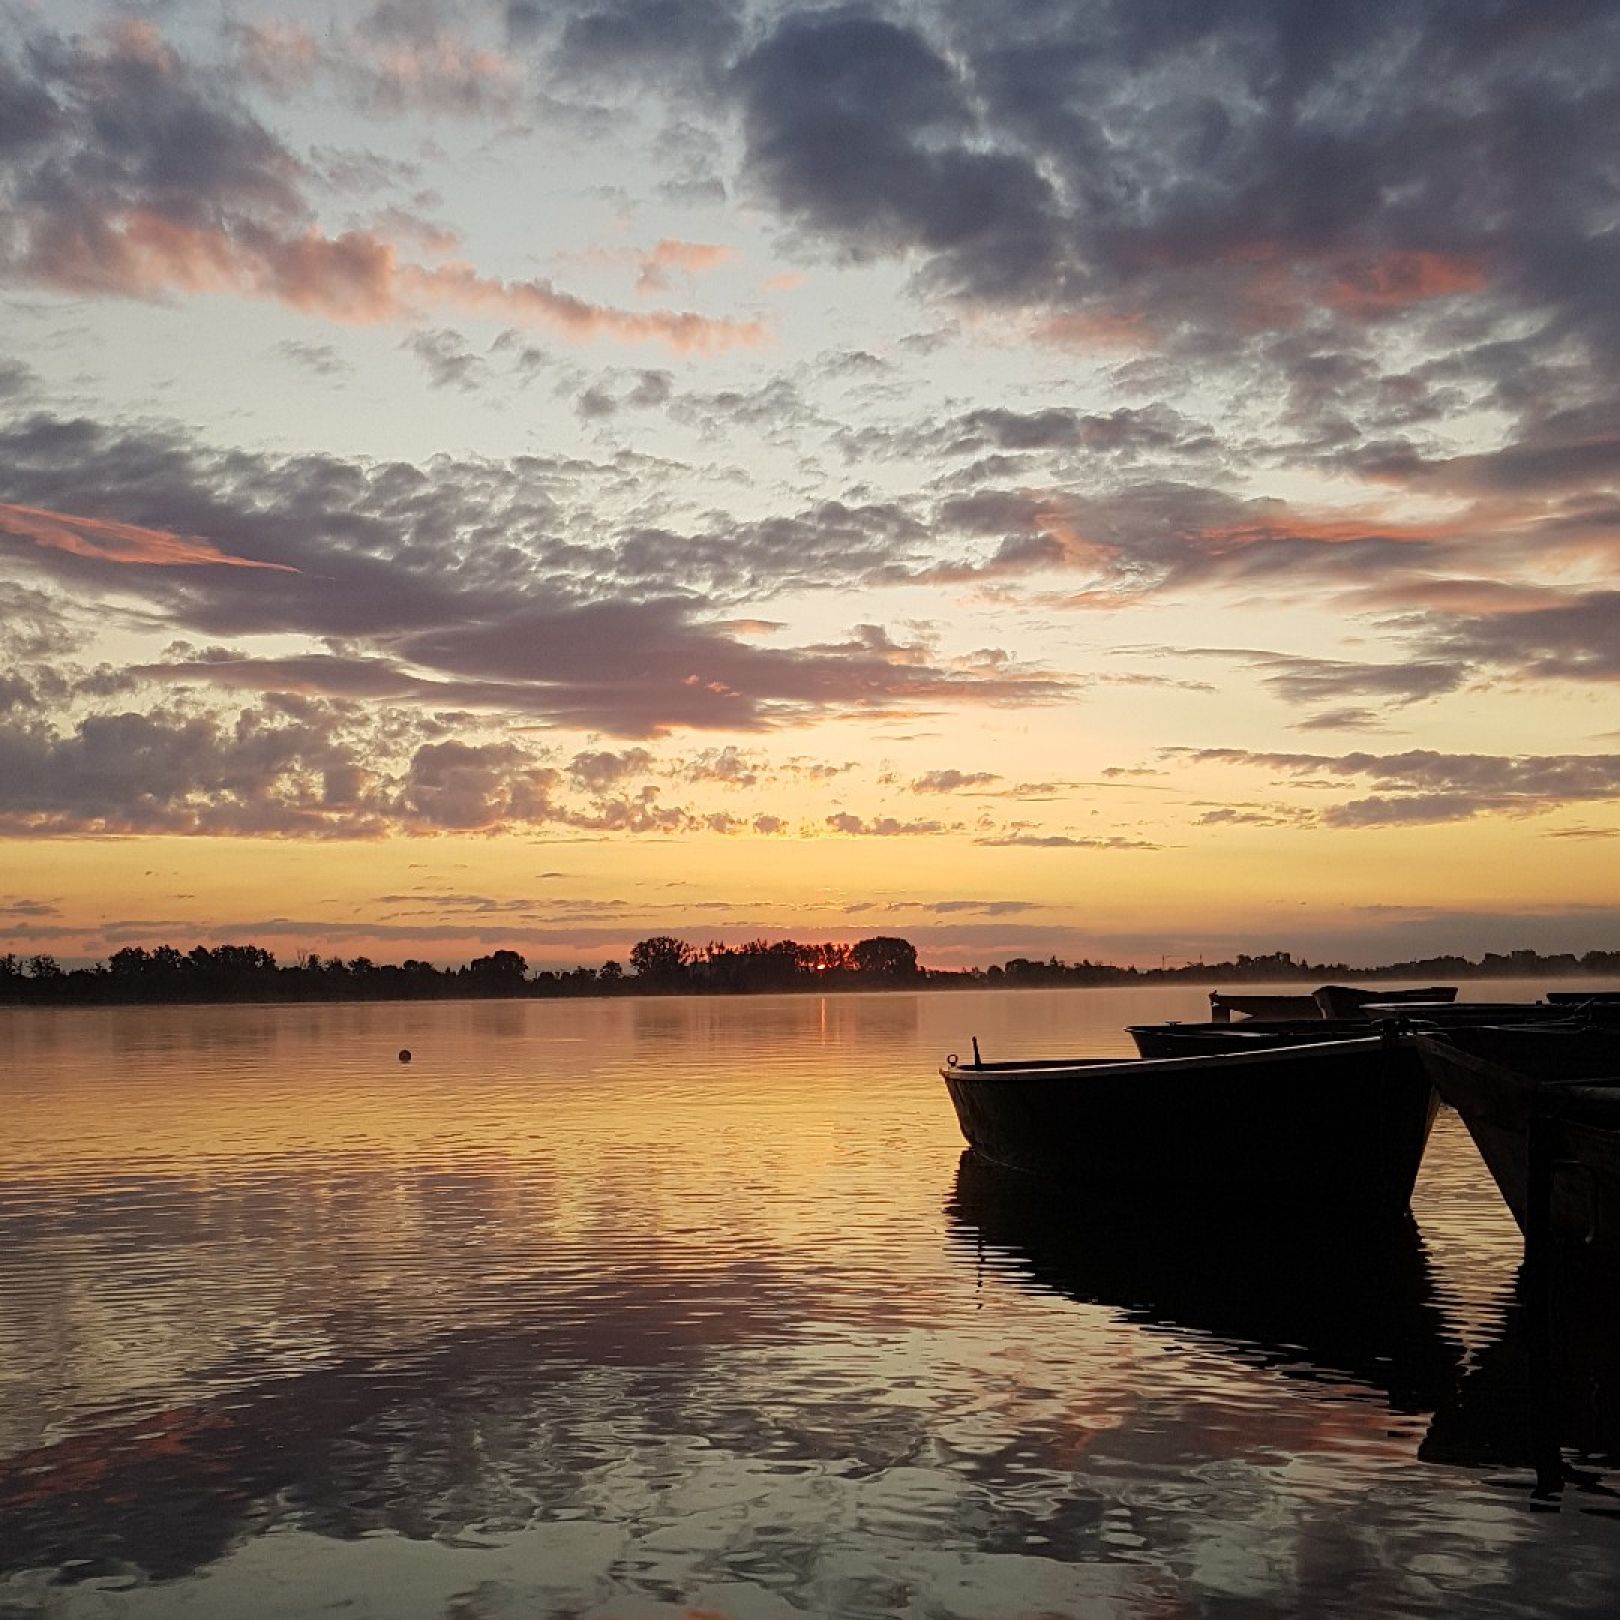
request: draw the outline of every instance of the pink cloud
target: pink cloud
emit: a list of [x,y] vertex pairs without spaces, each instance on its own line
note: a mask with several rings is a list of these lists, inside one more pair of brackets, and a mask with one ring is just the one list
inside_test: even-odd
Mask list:
[[723,245],[688,242],[674,239],[662,239],[650,250],[640,256],[640,270],[636,284],[638,292],[644,294],[667,291],[669,284],[669,272],[673,270],[692,275],[710,270],[734,258],[734,250]]
[[357,32],[330,34],[324,42],[302,24],[274,20],[240,25],[235,31],[240,66],[245,75],[269,93],[286,98],[305,90],[323,75],[345,88],[373,110],[395,114],[422,111],[469,116],[510,113],[519,105],[524,74],[519,63],[501,52],[444,33],[380,43]]
[[296,573],[295,567],[226,555],[205,539],[109,520],[93,518],[0,502],[0,531],[31,541],[38,546],[104,562],[147,567],[222,566]]
[[764,344],[768,333],[759,321],[737,321],[678,311],[631,312],[596,304],[559,290],[545,280],[507,281],[482,274],[465,261],[430,267],[401,261],[395,245],[368,231],[348,231],[334,237],[315,229],[293,236],[242,221],[234,228],[187,225],[152,211],[139,209],[89,227],[59,218],[41,223],[32,244],[27,266],[35,280],[80,293],[147,298],[174,291],[267,298],[338,322],[364,324],[412,318],[434,308],[453,307],[518,324],[547,326],[579,340],[606,337],[628,342],[660,342],[677,351],[706,353]]

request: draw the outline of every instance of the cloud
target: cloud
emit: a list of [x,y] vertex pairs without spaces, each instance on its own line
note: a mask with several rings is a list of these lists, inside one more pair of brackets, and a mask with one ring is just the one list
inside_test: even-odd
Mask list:
[[353,369],[332,344],[312,343],[288,339],[277,344],[275,352],[307,370],[316,377],[329,378],[349,374]]
[[[1262,684],[1288,703],[1302,706],[1356,697],[1388,698],[1401,705],[1418,702],[1458,690],[1469,674],[1469,664],[1463,660],[1441,661],[1409,660],[1397,663],[1379,664],[1327,659],[1239,648],[1196,648],[1151,649],[1166,657],[1230,659],[1262,672]],[[1364,716],[1367,710],[1337,710],[1341,718],[1347,714]]]
[[645,748],[634,748],[618,752],[606,750],[581,752],[575,755],[568,768],[570,778],[586,789],[600,792],[631,778],[648,774],[654,763],[654,756]]
[[[544,831],[632,836],[781,834],[786,819],[761,813],[750,820],[665,801],[651,774],[708,782],[701,768],[723,754],[669,764],[643,749],[580,751],[564,764],[524,734],[491,735],[470,717],[276,693],[235,708],[205,707],[171,685],[166,698],[143,709],[103,707],[72,720],[0,707],[0,835],[21,838],[152,834],[360,840],[404,836],[534,834]],[[834,830],[880,837],[942,831],[938,824],[849,819]],[[430,904],[433,895],[390,897],[390,904]]]
[[824,825],[839,835],[851,837],[896,837],[937,835],[951,830],[944,824],[934,820],[915,820],[903,822],[894,817],[882,816],[866,819],[848,812],[841,812],[824,817]]
[[942,501],[935,517],[940,529],[976,539],[1000,538],[994,552],[980,559],[895,570],[896,577],[946,584],[1020,579],[1038,575],[1077,575],[1079,586],[1042,598],[1050,607],[1130,607],[1167,593],[1211,585],[1294,595],[1350,592],[1419,573],[1444,560],[1460,535],[1457,520],[1396,521],[1372,512],[1316,517],[1274,497],[1241,499],[1219,488],[1167,479],[1120,484],[1094,495],[1058,490],[982,490]]
[[758,784],[764,771],[763,762],[745,753],[732,744],[720,748],[705,750],[679,763],[674,770],[680,779],[689,783],[708,783],[740,789],[752,788]]
[[510,118],[521,109],[524,87],[522,62],[502,51],[441,29],[435,22],[408,30],[379,24],[386,8],[377,8],[366,26],[319,36],[300,23],[280,19],[231,25],[240,73],[259,89],[281,98],[295,97],[323,79],[336,85],[348,99],[373,116],[436,115],[473,118]]
[[958,899],[929,902],[908,902],[894,909],[915,909],[929,914],[944,916],[963,914],[979,914],[989,916],[1002,916],[1015,915],[1046,909],[1038,903],[1016,900],[992,900]]
[[944,769],[925,773],[911,782],[910,787],[912,792],[940,794],[987,786],[1002,779],[998,774],[985,772],[966,773],[953,769]]
[[233,726],[203,715],[128,712],[87,716],[65,734],[42,720],[0,725],[0,828],[9,836],[175,832],[369,836],[381,831],[380,804],[355,784],[367,778],[354,745],[331,714],[315,722],[244,710]]
[[768,336],[761,324],[684,312],[616,310],[567,293],[543,279],[504,280],[459,260],[430,266],[402,260],[392,241],[358,228],[331,235],[315,221],[305,195],[306,167],[243,106],[183,62],[149,24],[129,23],[93,38],[66,43],[46,35],[29,42],[37,83],[28,86],[6,65],[0,94],[30,118],[26,138],[13,143],[0,174],[0,198],[14,226],[0,245],[0,276],[80,296],[136,298],[209,294],[265,299],[329,320],[361,324],[415,319],[433,310],[452,309],[523,325],[543,325],[580,341],[602,337],[699,353],[761,344]]
[[1320,825],[1339,828],[1429,824],[1468,820],[1487,815],[1528,816],[1575,804],[1611,801],[1620,796],[1620,755],[1499,756],[1446,754],[1428,749],[1389,755],[1354,753],[1339,755],[1268,753],[1226,748],[1204,749],[1186,748],[1166,751],[1195,763],[1219,763],[1273,770],[1318,786],[1325,780],[1363,778],[1380,790],[1373,795],[1328,806],[1317,814]]
[[1054,267],[1055,198],[1051,184],[1027,159],[986,148],[963,81],[944,57],[916,31],[883,20],[844,11],[790,14],[733,68],[732,82],[741,104],[749,183],[791,221],[859,258],[919,249],[930,255],[934,277],[958,292],[1026,292]]
[[1271,810],[1222,806],[1206,811],[1197,818],[1196,824],[1202,826],[1220,826],[1247,825],[1271,827],[1295,824],[1309,819],[1309,815],[1283,809]]
[[666,81],[672,76],[710,83],[740,37],[739,7],[728,0],[606,0],[600,4],[581,6],[563,23],[556,55],[556,76],[565,82],[578,78],[613,81],[651,75]]
[[1383,717],[1375,711],[1364,707],[1349,706],[1322,711],[1294,723],[1293,730],[1303,731],[1364,730],[1378,730],[1383,728]]
[[485,363],[481,357],[471,352],[459,334],[448,330],[414,332],[401,344],[419,359],[427,370],[431,386],[438,388],[451,388],[464,392],[474,391],[482,385]]
[[[651,736],[678,727],[756,731],[822,716],[957,704],[1035,704],[1058,701],[1070,688],[1059,676],[1002,663],[943,660],[926,644],[901,642],[868,625],[843,642],[797,647],[764,644],[753,626],[710,613],[693,592],[709,549],[653,546],[640,531],[586,545],[602,476],[598,469],[441,458],[427,467],[208,451],[174,430],[125,429],[39,416],[0,428],[0,490],[9,511],[50,513],[50,524],[30,518],[29,563],[88,601],[99,592],[138,597],[180,631],[217,644],[145,666],[148,673],[224,687],[472,703],[623,737]],[[730,550],[712,536],[714,567],[747,568],[780,587],[771,570],[833,560],[854,547],[864,561],[907,530],[888,509],[852,510],[833,503],[800,519],[735,526]],[[299,636],[321,645],[275,658],[219,645],[241,636]],[[97,513],[75,521],[54,517],[68,493]],[[573,509],[558,505],[571,479],[582,480]],[[171,562],[171,567],[131,567],[130,560]]]
[[0,895],[0,917],[11,919],[38,919],[60,916],[60,905],[56,902],[14,895]]
[[1542,678],[1583,682],[1620,680],[1620,590],[1594,590],[1575,595],[1560,605],[1445,618],[1430,617],[1413,626],[1419,638],[1450,657]]
[[203,539],[125,523],[0,502],[0,531],[31,542],[35,546],[122,566],[169,568],[211,566],[298,572],[290,565],[227,555]]
[[1008,848],[1129,850],[1153,850],[1162,847],[1154,842],[1118,836],[1095,838],[1056,834],[1013,833],[1004,835],[979,837],[973,841],[983,847]]
[[635,290],[641,296],[668,292],[676,276],[691,277],[717,268],[735,259],[736,250],[726,245],[662,238],[649,249],[625,248],[600,248],[574,257],[593,264],[629,266],[635,273]]

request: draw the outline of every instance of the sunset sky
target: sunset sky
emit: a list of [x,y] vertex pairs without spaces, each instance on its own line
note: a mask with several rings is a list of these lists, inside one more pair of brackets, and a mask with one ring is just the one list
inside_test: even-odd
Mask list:
[[941,0],[825,7],[763,0],[0,1],[0,948],[91,961],[124,944],[235,942],[449,964],[503,946],[546,966],[622,958],[634,939],[907,936],[937,966],[1053,954],[1147,963],[1275,949],[1369,963],[1441,950],[1620,947],[1620,0]]

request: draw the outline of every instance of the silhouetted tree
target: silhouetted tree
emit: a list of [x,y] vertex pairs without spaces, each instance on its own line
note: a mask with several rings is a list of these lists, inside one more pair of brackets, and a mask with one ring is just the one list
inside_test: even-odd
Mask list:
[[654,936],[637,942],[632,948],[629,960],[637,978],[650,985],[668,987],[685,982],[694,954],[692,947],[684,941],[670,936]]
[[518,953],[507,949],[500,949],[487,956],[476,958],[467,966],[467,975],[480,990],[500,994],[511,994],[520,987],[527,976],[528,966],[526,959]]
[[857,972],[867,977],[888,980],[915,978],[918,973],[916,948],[906,939],[888,936],[874,936],[857,942],[852,951],[853,964]]

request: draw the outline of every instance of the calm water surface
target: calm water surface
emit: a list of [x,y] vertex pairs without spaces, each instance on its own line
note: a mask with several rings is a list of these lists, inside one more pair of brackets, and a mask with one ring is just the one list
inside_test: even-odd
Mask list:
[[[622,1617],[930,1616],[1612,1615],[1620,1605],[1620,1469],[1614,1468],[1608,1301],[1587,1301],[1560,1354],[1555,1396],[1531,1388],[1515,1293],[1518,1239],[1456,1117],[1442,1113],[1417,1191],[1417,1229],[1332,1247],[1234,1241],[1194,1210],[1143,1220],[1063,1215],[963,1158],[936,1064],[976,1032],[988,1056],[1126,1052],[1125,1022],[1200,1014],[1199,989],[544,1003],[0,1013],[0,1617]],[[1574,1477],[1557,1496],[1536,1495],[1533,1445],[1551,1430]],[[1541,987],[1471,985],[1471,996],[1528,999]]]

